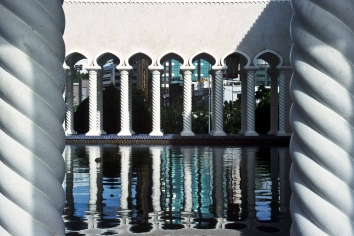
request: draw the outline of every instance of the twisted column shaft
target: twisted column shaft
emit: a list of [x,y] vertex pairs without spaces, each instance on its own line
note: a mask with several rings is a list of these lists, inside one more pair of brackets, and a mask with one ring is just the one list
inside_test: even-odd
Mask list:
[[131,127],[131,112],[129,104],[129,97],[130,99],[129,92],[129,72],[131,69],[131,67],[121,67],[123,68],[118,67],[118,70],[120,70],[121,82],[121,131],[117,134],[120,136],[131,136],[132,134],[130,127]]
[[95,67],[91,66],[85,68],[89,73],[89,132],[85,134],[87,135],[85,136],[95,136],[100,135],[100,133],[98,129],[99,125],[98,124],[98,113],[97,90],[97,71],[101,68],[99,67]]
[[353,20],[354,2],[349,0],[335,1],[326,0],[320,1],[299,0],[291,2],[294,13],[291,23],[291,35],[294,42],[290,57],[293,69],[293,74],[290,87],[293,103],[291,110],[291,122],[293,133],[290,144],[290,150],[293,163],[290,172],[290,180],[292,191],[290,206],[292,221],[291,235],[354,235],[354,211],[353,204],[354,200],[353,161],[354,114],[353,110],[354,78],[354,27]]
[[103,90],[102,77],[100,72],[98,72],[97,81],[97,128],[98,132],[102,135],[107,133],[103,130]]
[[152,103],[152,127],[153,129],[149,136],[162,136],[163,134],[161,131],[161,114],[160,109],[161,103],[160,98],[161,100],[160,87],[160,70],[158,69],[163,69],[163,67],[157,67],[159,68],[153,67],[149,67],[150,70],[152,70],[152,77],[153,75],[152,82],[152,96],[153,94]]
[[279,70],[279,131],[277,132],[277,136],[284,136],[289,135],[285,132],[285,128],[286,110],[286,106],[285,102],[286,98],[285,91],[286,93],[286,84],[285,71],[283,70]]
[[252,68],[247,70],[247,129],[245,133],[245,136],[258,136],[258,133],[255,132],[255,69]]
[[215,91],[214,118],[215,128],[213,131],[213,136],[226,136],[226,134],[223,130],[223,73],[226,68],[226,67],[217,66],[213,66],[213,70],[215,71]]
[[[270,130],[267,134],[275,135],[278,131],[278,78],[277,73],[273,72],[274,73],[270,73],[271,81],[271,101],[270,120]],[[285,107],[285,99],[284,101],[284,109]]]
[[212,119],[211,121],[212,125],[211,134],[213,134],[213,132],[214,132],[216,128],[215,127],[215,92],[216,94],[215,89],[216,91],[215,86],[216,88],[215,81],[215,73],[213,73],[212,76],[212,90],[211,107]]
[[76,132],[74,130],[74,119],[73,100],[73,79],[71,76],[71,72],[69,67],[67,67],[66,69],[65,67],[66,77],[66,85],[65,94],[66,108],[65,127],[65,134],[68,135],[76,134]]
[[65,228],[62,216],[65,199],[62,184],[65,172],[65,166],[62,155],[65,145],[65,134],[62,126],[65,116],[66,109],[63,94],[65,86],[65,75],[62,67],[65,55],[65,48],[62,36],[65,24],[65,18],[62,8],[61,1],[40,2],[31,0],[25,2],[18,0],[3,0],[0,4],[0,109],[0,180],[0,229],[1,235],[64,235]]
[[183,129],[181,133],[181,136],[192,136],[196,135],[192,132],[192,94],[191,90],[192,86],[191,79],[192,72],[194,69],[194,67],[190,66],[189,67],[185,66],[181,66],[181,70],[183,71],[183,100]]
[[247,129],[247,75],[245,72],[241,72],[243,73],[240,73],[241,79],[241,129],[239,132],[239,134],[244,135]]

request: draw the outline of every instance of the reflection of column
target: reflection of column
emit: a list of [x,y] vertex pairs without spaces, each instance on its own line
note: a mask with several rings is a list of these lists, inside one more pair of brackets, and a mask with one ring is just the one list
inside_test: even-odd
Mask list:
[[183,129],[181,133],[181,136],[192,136],[196,135],[192,132],[192,91],[191,93],[192,85],[192,80],[191,76],[193,71],[196,68],[193,66],[181,66],[180,68],[183,72],[183,84],[184,82],[183,89]]
[[131,171],[131,146],[120,146],[121,162],[121,177],[120,175],[121,182],[121,186],[120,207],[118,213],[120,216],[121,221],[120,222],[119,230],[121,234],[127,233],[126,232],[130,225],[129,215],[130,209],[129,210],[128,200],[130,191]]
[[100,158],[100,154],[98,146],[86,146],[87,152],[89,155],[89,205],[87,214],[88,216],[88,229],[98,228],[97,227],[97,223],[96,219],[97,211],[97,194],[98,190],[97,185],[97,167],[96,158]]
[[97,120],[98,115],[97,110],[97,73],[100,68],[101,67],[95,66],[88,66],[90,67],[85,67],[89,74],[89,131],[90,132],[86,133],[86,136],[95,136],[100,135],[99,130],[97,130],[98,123]]
[[226,136],[226,134],[223,130],[223,73],[227,67],[217,66],[213,66],[212,68],[215,72],[215,100],[214,108],[215,114],[214,113],[215,130],[213,130],[213,136]]
[[279,70],[279,131],[277,132],[277,136],[286,136],[290,135],[286,133],[285,130],[285,121],[286,117],[285,110],[286,110],[285,105],[285,100],[286,94],[285,96],[286,89],[286,85],[285,70]]
[[252,68],[247,70],[247,129],[245,133],[245,136],[258,136],[258,133],[255,132],[255,70],[256,69]]
[[183,158],[184,178],[184,208],[182,213],[183,221],[185,228],[191,228],[192,220],[194,216],[194,212],[192,210],[193,201],[192,200],[192,170],[191,166],[192,158],[192,148],[190,147],[184,147],[183,150]]
[[160,82],[160,71],[164,69],[163,68],[162,66],[150,66],[149,68],[152,72],[152,77],[153,75],[152,82],[152,96],[153,94],[152,103],[152,131],[149,136],[162,136],[163,134],[161,131],[161,122],[160,124],[161,118],[161,114],[160,109],[161,105]]
[[131,119],[131,115],[129,99],[130,99],[129,92],[129,71],[133,68],[130,66],[117,66],[117,68],[120,72],[121,82],[121,131],[117,134],[120,136],[131,136],[132,134],[131,129],[130,131],[131,123],[130,125]]
[[154,212],[157,213],[161,212],[160,200],[161,196],[160,184],[161,180],[160,170],[161,168],[161,151],[162,147],[150,147],[150,151],[152,155],[152,166],[152,176],[153,174],[152,179],[153,184],[152,191],[152,203]]
[[160,217],[162,212],[161,209],[161,157],[162,147],[156,146],[152,146],[154,147],[150,147],[150,152],[152,156],[152,199],[153,213],[148,214],[151,218],[150,222],[154,225],[153,226],[154,230],[158,230],[160,227]]
[[103,204],[102,206],[103,198],[103,190],[104,192],[103,183],[103,166],[102,162],[103,154],[103,149],[101,145],[98,146],[99,151],[99,155],[101,159],[96,163],[97,169],[97,199],[96,206],[97,212],[102,213],[103,209]]
[[239,132],[239,134],[244,135],[247,129],[247,75],[245,71],[243,69],[241,72],[240,70],[241,84],[241,129]]
[[279,181],[278,176],[279,172],[278,155],[278,151],[275,147],[270,150],[271,152],[271,183],[272,181],[271,190],[272,197],[271,200],[271,219],[276,221],[279,213],[279,185],[278,187]]
[[106,133],[103,129],[103,92],[102,77],[100,71],[97,80],[97,129],[100,134],[106,134]]
[[223,205],[224,205],[223,198],[223,150],[224,149],[215,147],[216,148],[213,148],[213,169],[214,191],[216,203],[216,217],[219,218],[224,218]]
[[76,132],[74,130],[74,119],[73,100],[73,80],[71,76],[71,72],[70,67],[66,67],[64,68],[66,75],[66,86],[65,93],[66,109],[65,128],[65,134],[68,135],[76,134]]
[[66,201],[66,205],[65,210],[67,211],[67,215],[71,218],[74,214],[74,207],[73,188],[73,175],[74,177],[73,170],[73,163],[72,159],[73,151],[71,146],[69,145],[65,146],[64,155],[66,168],[65,187]]
[[266,134],[275,135],[278,131],[278,74],[276,70],[271,70],[273,71],[268,72],[271,78],[271,107],[270,114],[271,112],[270,123],[270,131]]
[[255,219],[256,215],[255,204],[255,156],[257,149],[255,148],[249,148],[246,150],[247,164],[247,194],[248,200],[247,198],[248,206],[248,219],[252,220]]
[[224,213],[224,209],[223,182],[223,150],[224,149],[215,147],[214,149],[213,147],[213,184],[214,188],[213,188],[215,203],[215,217],[217,218],[218,224],[216,228],[221,228],[222,222],[223,224]]

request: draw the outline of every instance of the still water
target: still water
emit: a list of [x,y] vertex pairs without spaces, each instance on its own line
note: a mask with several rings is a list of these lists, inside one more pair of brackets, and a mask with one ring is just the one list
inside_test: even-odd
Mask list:
[[289,211],[289,202],[291,193],[288,175],[291,163],[288,147],[222,147],[200,146],[126,146],[104,145],[67,145],[63,156],[66,163],[66,177],[63,184],[66,194],[66,204],[63,217],[66,225],[66,235],[117,235],[139,233],[146,233],[164,235],[164,233],[179,230],[181,235],[186,230],[193,230],[195,236],[204,230],[232,230],[235,234],[248,235],[288,235],[291,223]]

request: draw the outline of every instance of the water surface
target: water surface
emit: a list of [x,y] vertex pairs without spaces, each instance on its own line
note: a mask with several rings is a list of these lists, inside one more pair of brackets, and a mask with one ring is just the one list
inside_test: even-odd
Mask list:
[[288,235],[291,223],[288,206],[291,192],[288,175],[291,162],[288,148],[266,147],[220,147],[198,146],[135,146],[95,145],[67,145],[64,154],[67,169],[64,184],[66,195],[66,204],[63,217],[65,222],[67,235],[114,235],[136,233],[161,233],[167,230],[195,229],[196,236],[201,229],[231,229],[246,235]]

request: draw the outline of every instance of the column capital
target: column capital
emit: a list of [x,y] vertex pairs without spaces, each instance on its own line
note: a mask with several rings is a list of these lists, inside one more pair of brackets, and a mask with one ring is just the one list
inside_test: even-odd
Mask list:
[[85,70],[90,71],[95,70],[96,71],[101,70],[101,67],[99,66],[85,66],[84,69],[87,69]]
[[116,69],[120,71],[129,71],[133,69],[133,67],[131,66],[118,66],[120,65],[116,66]]
[[164,67],[162,66],[148,66],[148,69],[151,71],[163,71],[164,69]]
[[180,66],[180,70],[185,71],[191,71],[195,70],[195,66]]
[[63,65],[64,72],[65,71],[70,70],[70,67],[66,65]]
[[223,70],[221,71],[226,70],[227,70],[228,67],[226,66],[212,66],[212,70],[217,71]]

